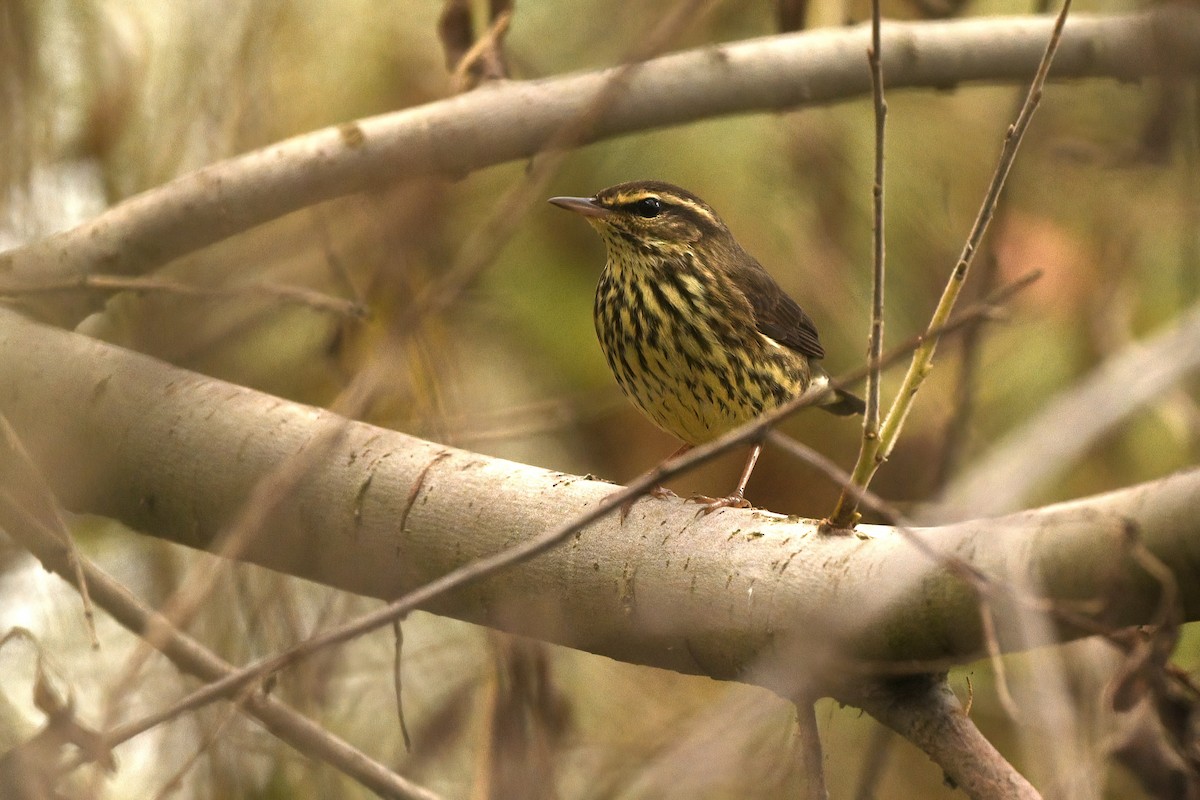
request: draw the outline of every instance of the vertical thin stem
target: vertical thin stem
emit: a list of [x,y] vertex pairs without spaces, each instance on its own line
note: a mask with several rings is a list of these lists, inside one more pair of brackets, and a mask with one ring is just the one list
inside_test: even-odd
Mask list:
[[[866,487],[879,463],[880,387],[883,338],[884,284],[885,273],[884,196],[885,138],[887,107],[884,97],[881,43],[881,10],[879,0],[872,0],[872,19],[871,42],[867,55],[871,72],[875,127],[875,149],[873,195],[873,283],[872,312],[868,346],[867,396],[860,450],[851,479],[851,486]],[[850,528],[858,521],[857,502],[844,490],[830,519],[830,524],[837,528]]]
[[870,371],[867,378],[867,395],[864,425],[864,441],[877,439],[879,426],[881,358],[883,348],[885,253],[884,218],[884,196],[885,138],[887,107],[884,97],[881,49],[881,19],[880,0],[872,0],[872,43],[867,55],[871,70],[875,125],[875,151],[873,197],[873,288],[871,325],[868,354]]

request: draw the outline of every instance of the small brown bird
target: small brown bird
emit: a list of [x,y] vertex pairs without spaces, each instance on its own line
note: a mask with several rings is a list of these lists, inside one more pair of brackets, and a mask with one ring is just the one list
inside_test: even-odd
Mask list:
[[[594,320],[601,347],[622,390],[658,427],[685,442],[676,454],[716,438],[792,400],[811,387],[827,385],[830,377],[817,363],[825,354],[813,321],[738,242],[713,209],[692,193],[665,182],[639,181],[612,186],[591,197],[554,197],[548,202],[583,215],[604,240],[608,257],[595,296]],[[734,493],[722,499],[698,497],[707,512],[726,506],[748,507],[743,493],[762,448],[759,442],[752,451]],[[837,388],[824,397],[821,407],[839,416],[863,413],[863,400]]]

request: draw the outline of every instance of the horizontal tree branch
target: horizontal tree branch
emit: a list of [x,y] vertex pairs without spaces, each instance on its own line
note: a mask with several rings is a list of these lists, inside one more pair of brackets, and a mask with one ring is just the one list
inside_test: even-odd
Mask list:
[[[0,255],[0,277],[10,280],[67,280],[95,272],[125,275],[142,274],[186,254],[312,204],[418,175],[461,176],[479,168],[536,155],[566,126],[581,118],[612,79],[628,80],[623,94],[581,135],[580,143],[722,115],[799,108],[844,100],[870,92],[870,72],[863,57],[869,42],[867,26],[828,29],[705,47],[649,60],[628,75],[618,68],[535,81],[496,83],[463,95],[306,134],[207,167],[130,198],[82,226]],[[1035,69],[1053,23],[1050,18],[1018,17],[926,22],[889,22],[883,32],[883,64],[890,90],[920,87],[946,89],[968,82],[1026,83]],[[1134,14],[1102,17],[1072,16],[1051,74],[1054,79],[1102,77],[1131,81],[1163,73],[1192,74],[1200,71],[1200,10],[1163,6]]]
[[[0,312],[0,406],[69,509],[113,516],[151,534],[200,549],[213,547],[257,485],[319,436],[328,448],[318,465],[293,478],[296,490],[243,546],[245,560],[360,594],[391,599],[479,557],[500,551],[582,514],[614,489],[611,485],[445,447],[171,367],[153,359]],[[757,511],[727,510],[698,519],[693,505],[646,499],[622,525],[613,517],[595,524],[555,551],[429,603],[431,611],[639,664],[758,683],[785,692],[798,668],[904,672],[975,659],[984,649],[977,598],[972,588],[886,527],[863,526],[858,536],[819,536],[813,523]],[[1122,625],[1150,621],[1159,601],[1159,585],[1128,556],[1127,523],[1134,524],[1146,547],[1176,573],[1185,619],[1200,618],[1200,526],[1193,509],[1200,494],[1200,469],[1103,496],[1005,517],[918,531],[933,549],[965,560],[995,580],[1067,601],[1105,600],[1105,624]],[[1061,627],[1034,641],[1020,623],[1026,611],[1001,598],[989,598],[1002,648],[1030,647],[1086,632]]]

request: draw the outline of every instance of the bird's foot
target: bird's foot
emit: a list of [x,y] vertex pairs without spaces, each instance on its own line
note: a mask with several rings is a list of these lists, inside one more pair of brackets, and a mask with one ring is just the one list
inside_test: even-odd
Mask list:
[[633,505],[644,496],[649,496],[661,500],[679,497],[676,493],[660,485],[656,485],[645,493],[645,495],[640,495],[628,500],[621,505],[619,515],[619,519],[622,524],[632,509]]
[[728,507],[737,508],[752,508],[751,504],[739,492],[729,496],[721,498],[715,498],[703,495],[694,495],[688,498],[687,502],[697,503],[702,505],[697,515],[707,515],[719,509]]

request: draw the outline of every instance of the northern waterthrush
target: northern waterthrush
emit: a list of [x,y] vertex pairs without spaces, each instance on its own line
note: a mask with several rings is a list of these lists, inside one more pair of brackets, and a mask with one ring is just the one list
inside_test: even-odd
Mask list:
[[[599,280],[594,307],[595,328],[607,361],[624,393],[655,425],[685,442],[679,452],[714,439],[817,386],[828,384],[829,376],[817,363],[825,354],[812,319],[740,245],[713,209],[692,193],[665,182],[641,181],[612,186],[591,197],[553,197],[549,202],[583,215],[601,236],[607,248],[607,262]],[[756,444],[733,494],[722,499],[701,498],[707,512],[725,506],[745,507],[744,490],[762,447]],[[840,416],[864,412],[862,399],[836,388],[820,401],[823,408]]]

